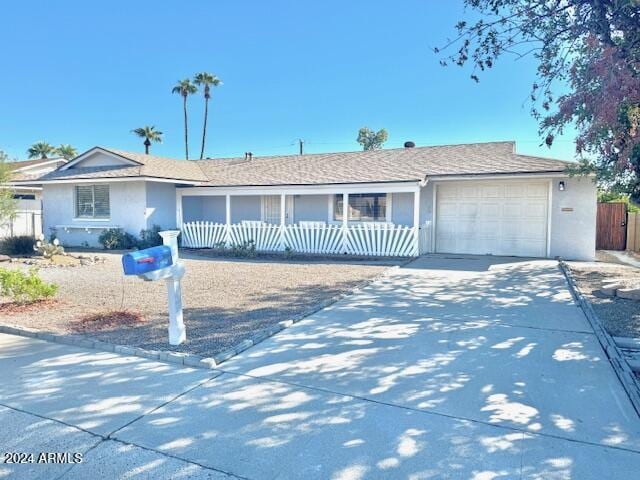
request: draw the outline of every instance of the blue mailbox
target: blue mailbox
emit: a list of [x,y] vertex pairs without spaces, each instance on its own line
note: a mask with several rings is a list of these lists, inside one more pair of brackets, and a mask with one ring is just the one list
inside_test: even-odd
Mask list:
[[150,272],[166,268],[173,265],[173,261],[171,248],[166,245],[162,245],[138,251],[131,252],[123,255],[122,262],[125,275],[141,275]]

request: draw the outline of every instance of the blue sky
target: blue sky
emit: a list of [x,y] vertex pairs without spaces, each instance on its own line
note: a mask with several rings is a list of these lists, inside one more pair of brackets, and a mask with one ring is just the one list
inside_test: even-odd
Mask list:
[[[470,68],[441,67],[431,49],[455,34],[453,26],[463,15],[462,1],[414,0],[395,2],[373,0],[333,1],[220,1],[192,0],[183,2],[153,1],[24,1],[4,4],[0,33],[2,72],[0,79],[0,147],[12,157],[24,158],[27,147],[40,139],[54,144],[71,143],[81,151],[97,145],[140,151],[143,147],[129,130],[150,123],[165,132],[164,143],[151,148],[154,154],[175,157],[184,156],[181,98],[170,94],[175,81],[199,71],[213,72],[225,82],[215,92],[210,108],[207,156],[234,156],[250,150],[257,155],[295,153],[297,137],[306,140],[306,152],[359,150],[355,138],[361,125],[390,131],[386,147],[400,147],[406,139],[423,145],[516,139],[519,152],[573,159],[572,136],[561,138],[551,150],[539,146],[536,122],[530,117],[527,99],[535,71],[533,60],[504,58],[476,84],[469,79]],[[190,97],[191,156],[199,152],[202,116],[202,97]]]

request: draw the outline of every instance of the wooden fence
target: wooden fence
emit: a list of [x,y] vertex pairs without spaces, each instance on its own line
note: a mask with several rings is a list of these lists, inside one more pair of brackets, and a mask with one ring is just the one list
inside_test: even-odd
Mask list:
[[629,212],[627,215],[627,240],[626,249],[631,251],[640,252],[640,213],[633,213]]
[[250,241],[254,243],[258,251],[268,252],[283,251],[288,248],[296,252],[316,254],[347,254],[369,256],[416,256],[427,251],[430,237],[430,223],[425,224],[417,230],[413,227],[390,224],[363,224],[351,225],[345,229],[340,225],[327,225],[320,222],[306,222],[301,224],[281,226],[257,222],[247,222],[229,225],[217,223],[197,221],[184,223],[182,227],[182,246],[188,248],[214,248],[224,246],[241,245]]

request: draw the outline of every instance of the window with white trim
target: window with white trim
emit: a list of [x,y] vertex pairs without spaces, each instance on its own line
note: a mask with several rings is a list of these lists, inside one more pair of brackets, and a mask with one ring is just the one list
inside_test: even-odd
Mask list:
[[[349,221],[362,222],[387,222],[387,211],[388,205],[386,193],[366,193],[364,194],[349,194],[348,198],[349,206]],[[343,217],[343,194],[334,195],[333,221],[342,221]]]
[[99,185],[79,185],[75,187],[75,217],[87,219],[108,219],[110,215],[109,185],[105,184]]

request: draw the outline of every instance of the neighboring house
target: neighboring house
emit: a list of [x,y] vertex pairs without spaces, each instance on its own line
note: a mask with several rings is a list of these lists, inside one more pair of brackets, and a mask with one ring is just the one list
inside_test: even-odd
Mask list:
[[290,249],[310,253],[344,253],[374,255],[415,255],[428,252],[507,255],[592,260],[595,255],[596,189],[593,177],[570,177],[564,172],[569,162],[517,154],[514,141],[356,152],[184,161],[95,147],[55,171],[40,177],[35,184],[43,187],[45,227],[56,229],[63,243],[97,245],[98,233],[107,228],[120,227],[134,234],[153,225],[182,229],[182,246],[200,248],[252,240],[261,251]]
[[39,235],[42,231],[42,187],[36,186],[17,185],[16,181],[22,183],[42,176],[58,168],[68,162],[63,158],[46,158],[42,159],[9,162],[7,164],[12,173],[12,181],[9,186],[14,192],[13,196],[16,201],[16,217],[7,224],[0,226],[0,236],[23,235]]

